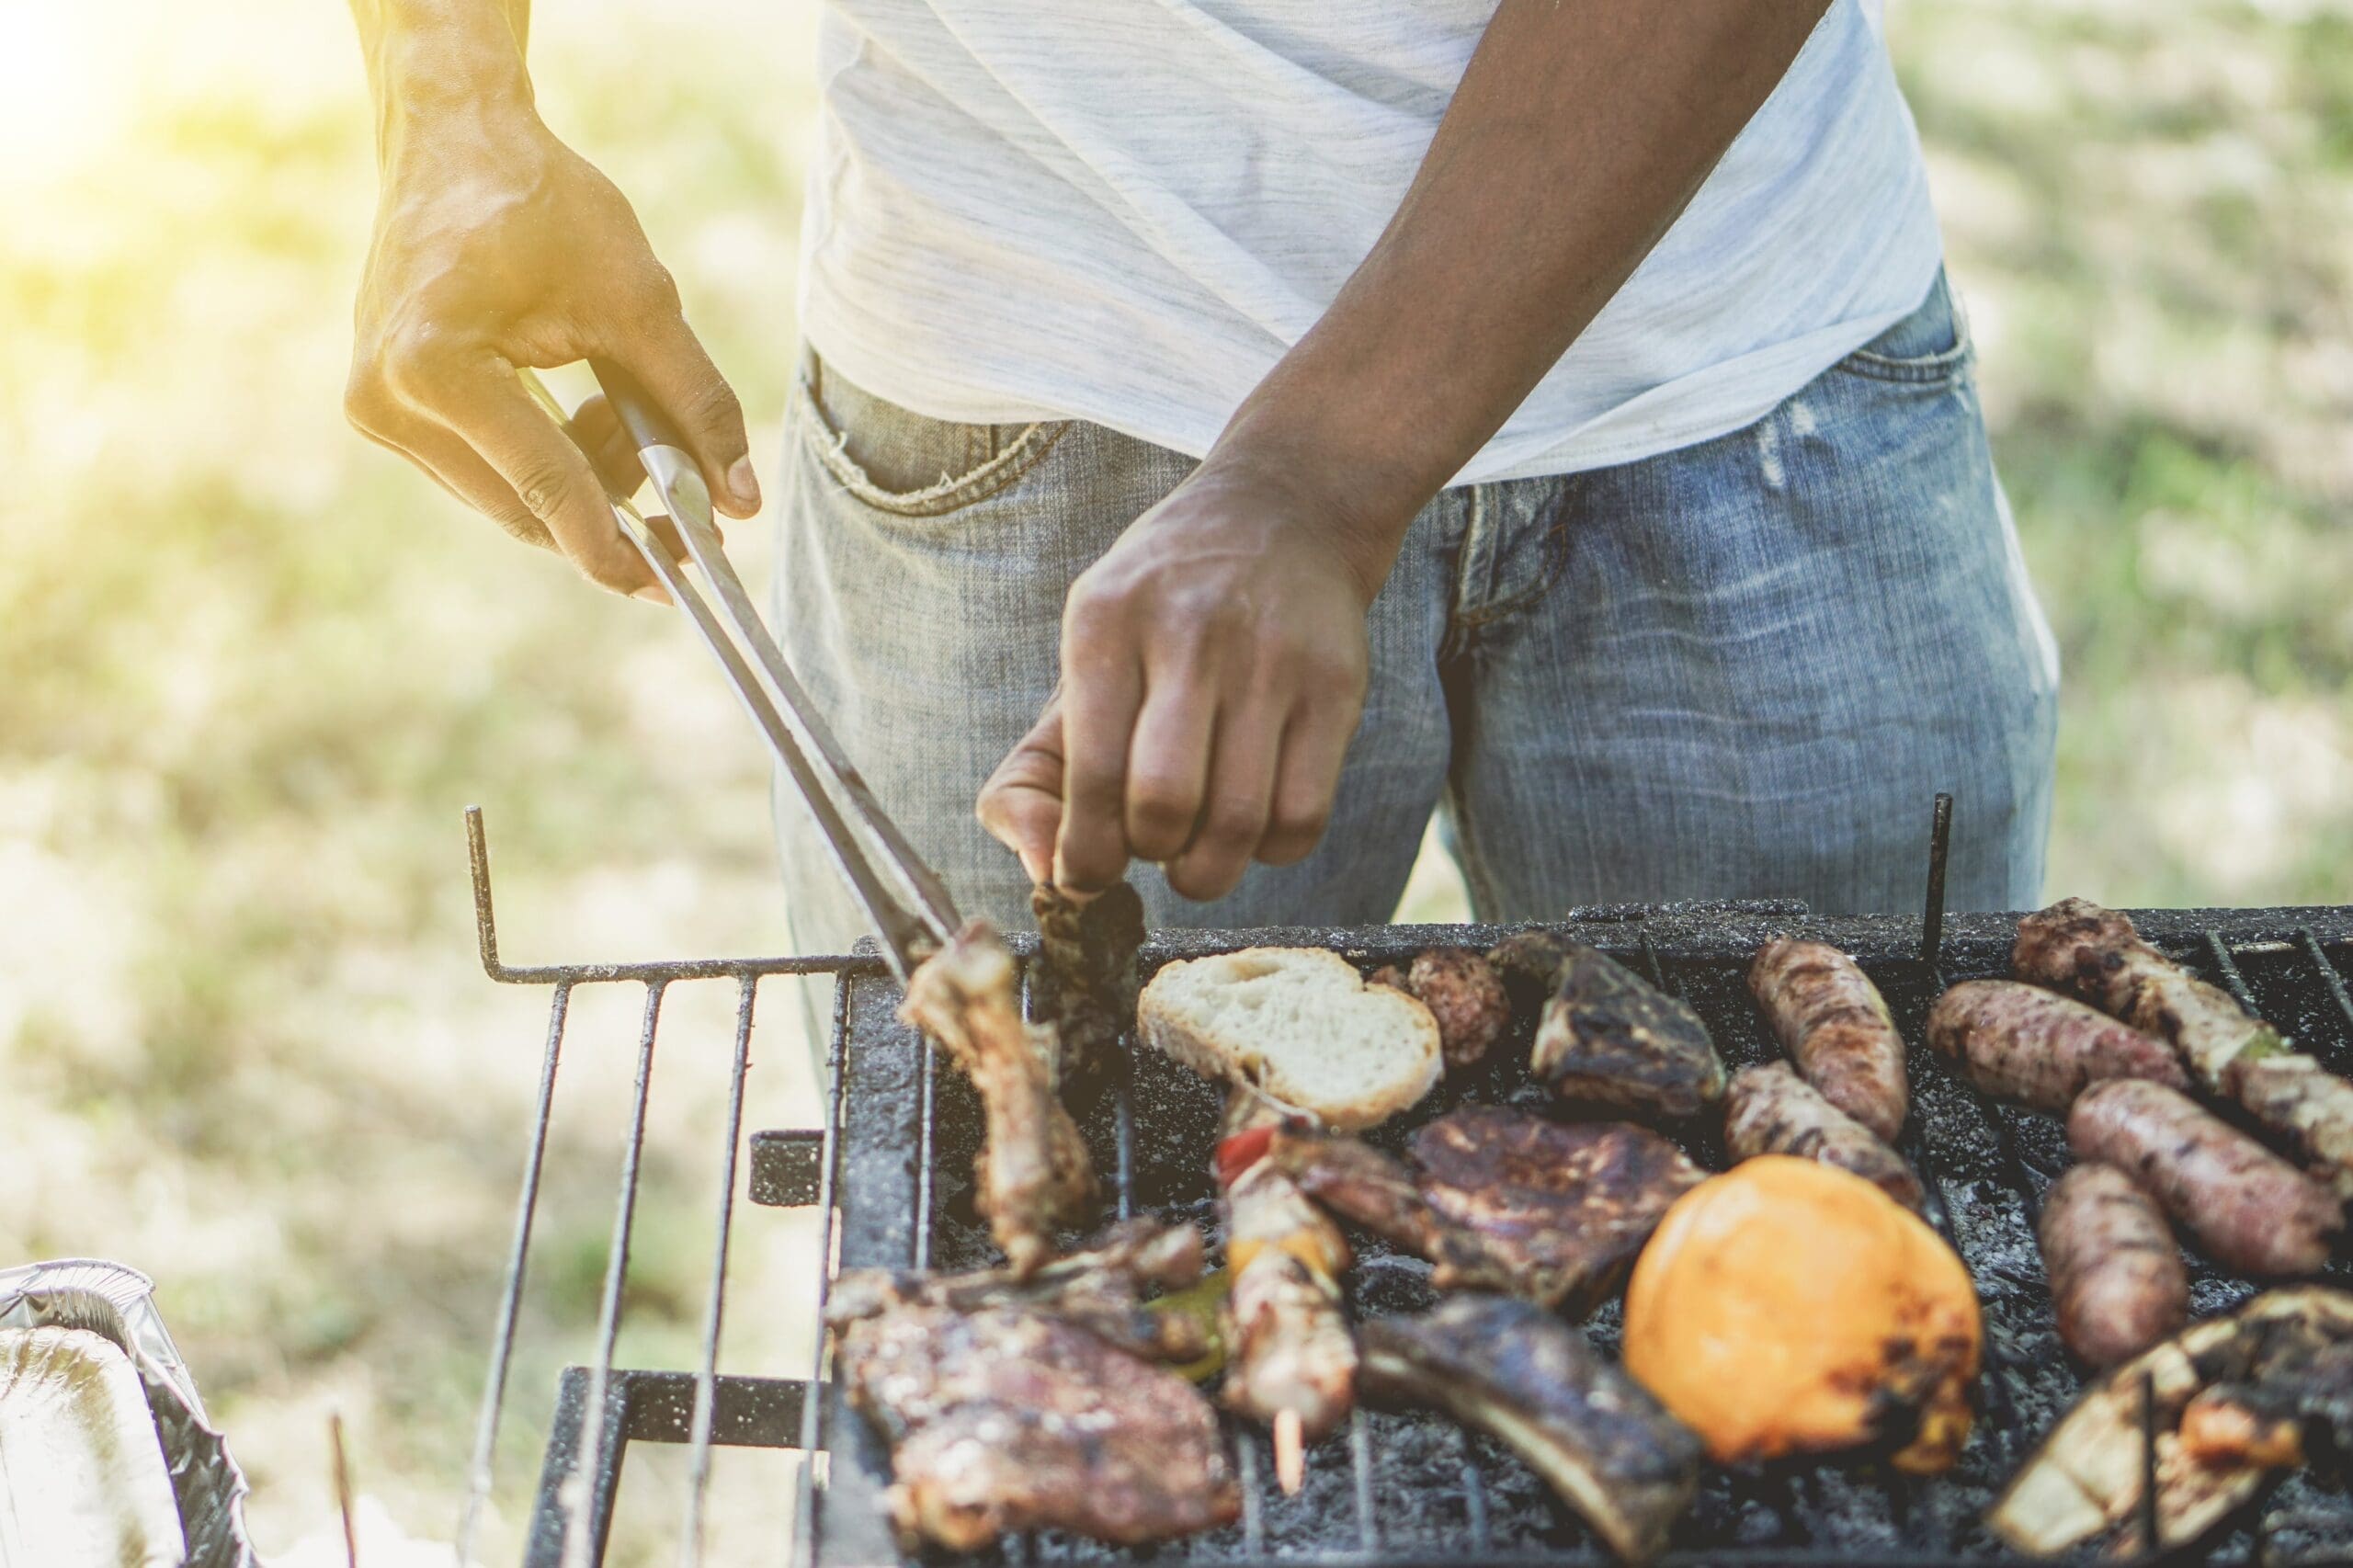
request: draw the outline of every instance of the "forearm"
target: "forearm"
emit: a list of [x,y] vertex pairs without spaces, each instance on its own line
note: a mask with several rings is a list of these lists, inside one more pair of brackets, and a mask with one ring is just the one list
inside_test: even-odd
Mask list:
[[466,114],[488,108],[530,107],[532,91],[524,62],[530,0],[350,0],[360,37],[375,108],[380,161],[390,159],[404,143],[403,130],[415,119],[445,108]]
[[1651,250],[1779,79],[1829,3],[1825,0],[1502,0],[1396,215],[1331,307],[1241,406],[1209,459],[1210,469],[1253,476],[1291,472],[1326,487],[1337,546],[1363,585],[1378,587],[1414,515],[1493,435]]

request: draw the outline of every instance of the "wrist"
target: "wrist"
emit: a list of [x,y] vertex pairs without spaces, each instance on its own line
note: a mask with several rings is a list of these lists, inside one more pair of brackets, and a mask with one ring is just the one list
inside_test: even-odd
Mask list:
[[380,154],[388,153],[403,128],[454,118],[473,119],[505,114],[535,115],[533,94],[520,36],[508,14],[501,6],[460,0],[385,0],[374,28],[366,30],[367,64],[377,108]]
[[1444,476],[1425,477],[1430,465],[1364,439],[1345,402],[1304,384],[1279,385],[1279,369],[1241,405],[1205,458],[1195,482],[1277,498],[1264,510],[1309,533],[1340,561],[1368,605],[1384,582],[1414,518],[1441,484]]

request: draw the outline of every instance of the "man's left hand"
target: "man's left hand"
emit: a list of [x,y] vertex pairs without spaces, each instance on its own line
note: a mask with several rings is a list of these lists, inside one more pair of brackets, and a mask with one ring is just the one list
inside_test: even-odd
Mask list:
[[1019,855],[1031,876],[1083,893],[1115,884],[1131,857],[1162,863],[1176,892],[1203,902],[1230,892],[1252,860],[1286,865],[1303,858],[1321,837],[1368,687],[1367,612],[1382,574],[1350,559],[1352,533],[1312,489],[1221,470],[1213,459],[1132,526],[1070,589],[1062,626],[1062,684],[1038,723],[1009,754],[981,792],[977,812],[985,827]]

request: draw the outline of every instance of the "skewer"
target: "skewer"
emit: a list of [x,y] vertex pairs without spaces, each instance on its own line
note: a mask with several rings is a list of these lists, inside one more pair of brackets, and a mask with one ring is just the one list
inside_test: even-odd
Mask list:
[[328,1419],[332,1471],[346,1546],[347,1568],[358,1568],[356,1524],[343,1432],[343,1424],[339,1412],[331,1412]]
[[1302,1418],[1297,1409],[1286,1407],[1277,1412],[1272,1422],[1272,1442],[1277,1480],[1285,1496],[1296,1496],[1304,1483],[1304,1443]]

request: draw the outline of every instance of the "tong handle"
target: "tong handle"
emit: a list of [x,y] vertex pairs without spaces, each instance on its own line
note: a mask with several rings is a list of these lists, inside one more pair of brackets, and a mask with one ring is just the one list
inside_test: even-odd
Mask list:
[[687,443],[673,423],[634,374],[611,359],[593,357],[586,362],[622,425],[639,449],[665,445],[684,451]]
[[695,520],[709,523],[713,518],[709,489],[677,427],[633,373],[610,359],[592,356],[587,364],[614,411],[637,449],[642,460],[669,509],[697,508]]

